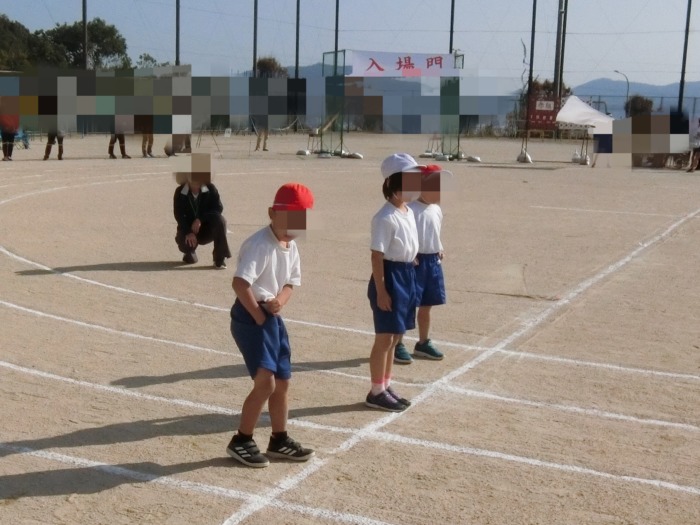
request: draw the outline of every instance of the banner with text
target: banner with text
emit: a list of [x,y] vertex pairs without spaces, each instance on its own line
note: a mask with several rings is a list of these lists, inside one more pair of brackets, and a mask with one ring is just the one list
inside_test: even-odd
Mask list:
[[360,51],[353,50],[351,54],[352,76],[377,77],[398,77],[435,76],[450,77],[459,76],[462,70],[455,67],[455,55],[447,54],[403,53]]

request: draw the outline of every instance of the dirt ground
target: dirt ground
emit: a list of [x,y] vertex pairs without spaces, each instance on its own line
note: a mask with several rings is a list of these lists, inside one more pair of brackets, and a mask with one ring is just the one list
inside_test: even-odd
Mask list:
[[[448,162],[456,184],[443,200],[448,305],[434,309],[432,333],[446,359],[395,367],[396,388],[414,403],[404,414],[389,414],[364,408],[373,325],[366,294],[370,218],[382,203],[379,163],[394,151],[424,152],[428,136],[346,135],[345,149],[365,155],[363,160],[296,156],[308,143],[305,135],[270,136],[270,152],[254,152],[251,136],[202,137],[200,148],[213,154],[214,182],[221,191],[234,254],[244,239],[264,224],[276,189],[286,181],[310,185],[316,196],[315,227],[299,242],[303,280],[284,312],[294,351],[289,434],[318,452],[306,465],[273,461],[268,469],[254,470],[240,466],[224,454],[251,382],[228,329],[234,259],[225,272],[212,268],[209,247],[200,248],[198,265],[183,267],[175,244],[172,205],[177,158],[142,159],[137,136],[127,141],[132,160],[107,160],[107,137],[67,138],[65,160],[41,161],[44,144],[37,142],[0,165],[0,521],[4,524],[439,524],[700,524],[700,278],[700,177],[679,171],[579,166],[569,162],[577,143],[530,140],[531,165],[516,163],[520,141],[473,139],[461,143],[466,153],[480,156],[482,163]],[[270,423],[264,414],[255,437],[265,449]],[[162,151],[163,137],[156,137],[155,151]]]

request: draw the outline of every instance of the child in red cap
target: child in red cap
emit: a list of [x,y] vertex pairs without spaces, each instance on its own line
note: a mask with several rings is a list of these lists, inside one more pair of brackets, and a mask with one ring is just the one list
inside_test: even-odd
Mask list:
[[238,430],[227,447],[227,453],[239,462],[252,467],[265,467],[269,465],[269,459],[262,454],[253,439],[253,432],[266,401],[271,421],[272,433],[266,453],[269,457],[305,461],[315,455],[314,451],[304,447],[287,435],[288,389],[291,376],[290,345],[285,325],[279,314],[291,297],[293,287],[300,285],[300,258],[294,238],[298,232],[306,229],[306,210],[313,208],[313,195],[306,186],[296,183],[289,183],[280,187],[268,212],[271,223],[248,238],[241,246],[232,285],[237,297],[231,311],[231,333],[242,355],[254,385],[243,406]]
[[[416,272],[416,290],[418,305],[417,320],[419,339],[414,348],[414,355],[433,360],[442,360],[444,356],[429,338],[431,311],[431,307],[446,304],[446,296],[442,263],[444,255],[443,246],[440,238],[443,216],[440,204],[441,180],[453,176],[451,172],[444,170],[438,165],[429,165],[421,168],[421,193],[418,199],[406,204],[414,213],[418,234],[418,250]],[[402,336],[394,350],[394,361],[398,363],[410,364],[413,360],[405,347]]]

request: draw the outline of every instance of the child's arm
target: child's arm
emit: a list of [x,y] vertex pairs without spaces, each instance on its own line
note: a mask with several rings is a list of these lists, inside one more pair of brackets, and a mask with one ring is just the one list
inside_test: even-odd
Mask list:
[[275,298],[265,302],[263,306],[269,313],[274,314],[278,314],[282,308],[288,301],[291,297],[293,289],[293,285],[288,284],[283,287],[281,292]]
[[375,250],[371,250],[371,257],[372,273],[377,291],[377,304],[379,308],[384,311],[391,311],[391,298],[386,289],[384,279],[384,266],[383,262],[384,258],[384,253]]
[[266,317],[264,311],[257,302],[252,292],[251,285],[245,280],[238,277],[234,277],[232,285],[237,297],[241,303],[251,315],[257,324],[260,325],[264,324]]

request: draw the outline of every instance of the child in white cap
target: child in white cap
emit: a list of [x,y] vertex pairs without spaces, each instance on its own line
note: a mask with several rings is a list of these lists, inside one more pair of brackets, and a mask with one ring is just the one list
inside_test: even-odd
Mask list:
[[390,385],[393,360],[393,349],[405,332],[415,327],[416,297],[415,260],[418,250],[418,235],[413,211],[405,204],[420,195],[420,178],[421,168],[411,156],[405,153],[399,153],[390,156],[382,162],[381,171],[384,181],[382,189],[386,202],[372,219],[371,234],[371,252],[372,274],[368,287],[368,296],[373,313],[375,339],[370,358],[371,389],[364,404],[372,408],[395,412],[401,412],[409,406],[410,402],[396,393]]

